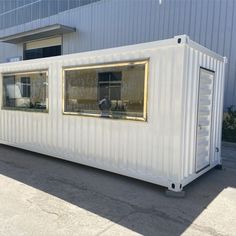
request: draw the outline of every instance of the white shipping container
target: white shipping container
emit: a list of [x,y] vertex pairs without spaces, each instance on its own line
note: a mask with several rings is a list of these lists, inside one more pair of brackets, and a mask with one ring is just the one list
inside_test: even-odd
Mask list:
[[[9,145],[106,170],[164,186],[175,192],[181,191],[183,187],[201,175],[217,165],[221,165],[221,138],[224,80],[224,74],[226,59],[204,47],[190,40],[188,36],[182,35],[171,39],[109,49],[24,61],[1,64],[0,69],[2,83],[0,89],[2,93],[1,100],[2,108],[0,112],[0,143]],[[137,117],[128,115],[114,119],[110,117],[103,118],[99,113],[88,115],[89,112],[67,112],[65,106],[65,93],[65,73],[75,70],[82,71],[86,69],[97,70],[101,68],[138,65],[145,66],[143,90],[144,96],[139,105],[143,107],[143,117]],[[32,93],[32,88],[27,90],[28,83],[25,74],[36,73],[36,71],[44,71],[48,73],[46,84],[48,88],[48,98],[41,107],[47,106],[46,112],[37,112],[30,110],[31,103],[27,91]],[[20,88],[23,94],[21,98],[7,94],[13,84],[4,85],[4,78],[13,81],[15,87],[19,85],[15,81],[17,76],[21,78]],[[89,86],[79,88],[75,86],[76,92],[90,94]],[[76,98],[70,100],[70,107],[73,107],[73,101],[79,107],[80,101]],[[19,106],[17,109],[6,107],[5,101],[12,104]],[[119,89],[115,90],[115,86],[125,86],[122,80],[122,85],[113,84],[109,89],[114,89],[118,95]],[[132,96],[137,86],[133,84],[133,89],[127,96]],[[104,88],[98,80],[99,88]],[[21,74],[25,76],[22,81]],[[143,93],[137,92],[137,96]],[[126,102],[130,104],[129,98]],[[87,102],[91,103],[88,97]],[[92,105],[86,110],[91,109]]]

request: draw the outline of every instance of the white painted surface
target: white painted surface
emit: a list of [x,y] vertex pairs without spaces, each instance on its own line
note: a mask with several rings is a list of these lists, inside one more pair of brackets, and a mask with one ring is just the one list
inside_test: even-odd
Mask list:
[[[215,153],[215,147],[220,147],[223,97],[224,69],[225,63],[222,57],[194,43],[187,37],[181,35],[181,43],[177,44],[177,38],[154,42],[129,46],[42,59],[4,64],[0,64],[0,72],[3,73],[49,69],[49,113],[38,113],[2,110],[0,112],[0,136],[1,142],[7,144],[99,168],[140,179],[151,182],[171,188],[172,183],[176,184],[174,191],[179,191],[185,185],[220,162],[220,153]],[[149,68],[147,116],[147,122],[122,120],[117,120],[67,115],[62,115],[62,67],[107,63],[113,62],[146,59],[150,59]],[[195,165],[198,89],[200,66],[216,71],[215,78],[214,109],[212,135],[212,143],[210,163],[209,167],[196,174]]]
[[200,68],[199,79],[199,84],[198,103],[197,134],[196,162],[196,171],[198,172],[207,167],[210,163],[211,133],[211,129],[212,111],[213,103],[214,75],[215,73],[202,68]]

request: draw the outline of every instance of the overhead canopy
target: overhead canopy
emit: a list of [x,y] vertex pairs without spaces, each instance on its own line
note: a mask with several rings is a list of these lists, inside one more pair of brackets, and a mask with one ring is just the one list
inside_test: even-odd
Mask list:
[[53,24],[55,25],[51,25],[23,32],[11,35],[5,36],[0,38],[0,42],[4,42],[9,43],[16,44],[25,42],[53,36],[60,35],[68,33],[75,32],[76,30],[75,28],[59,24]]

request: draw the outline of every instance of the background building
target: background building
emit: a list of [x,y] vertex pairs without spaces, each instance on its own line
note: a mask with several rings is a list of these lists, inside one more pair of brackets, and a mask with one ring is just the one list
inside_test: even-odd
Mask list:
[[236,104],[236,1],[232,0],[0,0],[0,62],[12,61],[17,60],[87,51],[158,40],[172,37],[181,34],[187,34],[194,40],[220,54],[228,58],[228,64],[226,70],[225,95],[224,108]]

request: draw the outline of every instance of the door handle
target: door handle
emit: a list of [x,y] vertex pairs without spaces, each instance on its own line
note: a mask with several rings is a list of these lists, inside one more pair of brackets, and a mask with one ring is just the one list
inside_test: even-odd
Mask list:
[[200,130],[202,129],[202,125],[200,123],[198,126]]

